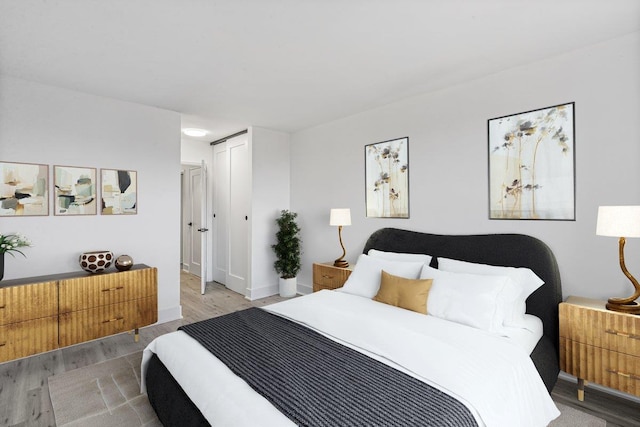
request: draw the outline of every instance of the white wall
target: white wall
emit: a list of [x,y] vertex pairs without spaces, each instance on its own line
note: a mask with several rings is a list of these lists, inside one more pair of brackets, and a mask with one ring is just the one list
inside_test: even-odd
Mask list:
[[289,209],[290,203],[290,159],[289,155],[290,143],[290,135],[286,133],[252,126],[249,130],[249,135],[252,165],[251,169],[252,177],[252,186],[251,207],[252,217],[250,222],[251,272],[250,288],[247,297],[253,300],[278,293],[278,276],[273,267],[275,255],[270,246],[275,243],[275,234],[277,230],[275,221],[281,210]]
[[[565,295],[580,295],[597,298],[632,295],[632,287],[618,268],[617,239],[595,236],[597,206],[611,204],[640,204],[640,142],[636,130],[640,109],[640,32],[630,35],[522,67],[514,68],[473,82],[417,97],[299,132],[292,136],[291,167],[291,208],[300,214],[303,242],[303,267],[299,282],[311,286],[311,263],[333,260],[341,254],[336,229],[328,225],[330,207],[348,207],[352,209],[352,226],[342,229],[349,262],[354,263],[370,233],[381,227],[392,227],[447,234],[517,232],[539,237],[551,247],[559,262]],[[575,101],[576,169],[576,221],[504,221],[488,219],[487,120],[492,118]],[[410,178],[410,220],[365,218],[364,181],[364,145],[405,136],[409,136]],[[640,276],[640,239],[629,239],[627,246],[627,267]]]
[[87,250],[108,249],[117,255],[127,253],[137,262],[157,267],[159,283],[158,307],[160,322],[180,318],[179,281],[180,162],[180,118],[177,113],[90,95],[3,76],[0,80],[0,160],[5,161],[49,164],[50,192],[54,165],[60,165],[137,170],[138,177],[138,214],[130,216],[85,216],[63,217],[53,215],[53,197],[50,196],[50,215],[45,217],[0,217],[0,232],[20,232],[29,237],[35,246],[25,249],[26,258],[6,256],[5,279],[81,270],[78,264],[78,255]]

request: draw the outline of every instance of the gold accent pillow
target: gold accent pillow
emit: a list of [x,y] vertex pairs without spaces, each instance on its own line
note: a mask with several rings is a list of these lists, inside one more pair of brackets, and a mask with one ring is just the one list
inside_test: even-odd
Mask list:
[[378,292],[373,299],[376,301],[406,309],[427,315],[427,301],[429,292],[434,279],[410,279],[392,275],[382,270],[380,287]]

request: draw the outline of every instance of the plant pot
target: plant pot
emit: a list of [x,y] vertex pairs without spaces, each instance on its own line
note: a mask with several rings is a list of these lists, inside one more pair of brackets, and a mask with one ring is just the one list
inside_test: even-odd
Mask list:
[[4,272],[4,252],[2,253],[0,253],[0,280],[4,279],[3,278]]
[[279,278],[279,296],[288,298],[296,296],[297,290],[297,278],[296,277],[292,278],[287,279],[283,278]]

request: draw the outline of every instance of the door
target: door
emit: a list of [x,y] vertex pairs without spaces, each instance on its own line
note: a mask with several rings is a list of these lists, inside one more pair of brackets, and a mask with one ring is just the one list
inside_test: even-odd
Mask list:
[[213,146],[213,219],[212,223],[213,241],[212,274],[213,280],[226,285],[227,281],[228,263],[228,222],[229,176],[228,155],[226,143],[222,143]]
[[242,135],[228,140],[213,147],[213,164],[214,170],[213,197],[214,211],[212,227],[214,244],[213,263],[213,279],[236,292],[245,295],[248,281],[249,261],[249,253],[248,230],[250,202],[250,165],[247,135]]
[[229,163],[229,217],[228,221],[229,227],[229,266],[226,286],[233,291],[246,295],[249,255],[248,228],[250,200],[250,176],[248,144],[247,135],[241,135],[228,141]]
[[201,275],[202,264],[206,264],[203,261],[201,245],[202,238],[202,234],[199,230],[202,228],[201,209],[202,186],[201,182],[202,168],[189,168],[189,188],[190,194],[189,201],[190,205],[189,232],[189,256],[190,273],[197,275]]
[[207,211],[207,171],[204,159],[201,163],[200,172],[200,186],[199,184],[200,193],[198,199],[199,199],[200,209],[199,213],[200,217],[200,226],[197,230],[200,237],[200,255],[201,253],[200,264],[201,294],[205,293],[207,273],[207,237],[209,229],[208,230]]

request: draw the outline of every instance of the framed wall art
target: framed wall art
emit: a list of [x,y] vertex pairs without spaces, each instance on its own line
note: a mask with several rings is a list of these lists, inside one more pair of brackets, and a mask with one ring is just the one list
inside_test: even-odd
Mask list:
[[102,215],[124,215],[137,213],[137,171],[101,169],[101,196],[102,200],[101,211]]
[[489,197],[489,219],[566,220],[575,220],[575,150],[574,103],[563,104],[488,120]]
[[365,145],[365,175],[366,197],[366,216],[382,218],[409,218],[409,155],[408,151],[409,137]]
[[64,166],[54,166],[54,186],[55,200],[54,215],[60,215],[64,216],[73,215],[97,215],[96,186],[96,168]]
[[6,217],[27,216],[47,216],[49,213],[49,169],[47,165],[26,163],[0,162],[0,216]]

